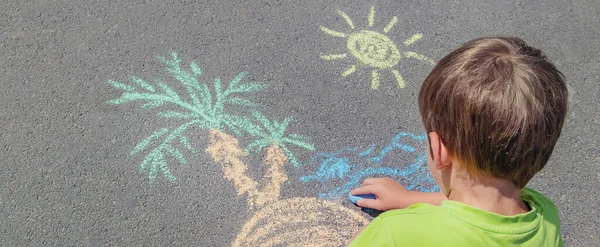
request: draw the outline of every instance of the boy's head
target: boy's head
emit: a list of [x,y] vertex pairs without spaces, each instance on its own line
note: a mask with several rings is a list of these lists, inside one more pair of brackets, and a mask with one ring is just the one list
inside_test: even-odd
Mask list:
[[491,37],[472,40],[455,50],[438,62],[423,84],[419,96],[420,111],[427,133],[435,132],[451,158],[460,160],[466,171],[475,176],[505,179],[522,188],[547,162],[559,137],[566,113],[568,92],[562,74],[547,60],[540,50],[529,46],[522,39],[507,37]]

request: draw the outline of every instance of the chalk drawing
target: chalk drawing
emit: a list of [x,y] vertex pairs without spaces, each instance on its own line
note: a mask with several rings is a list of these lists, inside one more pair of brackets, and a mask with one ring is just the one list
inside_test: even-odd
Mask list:
[[[238,74],[225,88],[218,77],[211,84],[201,83],[198,79],[202,72],[194,62],[189,64],[189,69],[182,69],[180,60],[176,53],[172,53],[170,59],[159,58],[166,66],[166,72],[181,85],[186,94],[182,95],[174,88],[161,81],[149,82],[138,77],[130,77],[130,84],[109,80],[109,84],[116,88],[124,91],[121,96],[107,102],[115,105],[137,101],[144,103],[141,108],[157,108],[162,110],[156,113],[159,117],[176,119],[182,122],[177,128],[167,127],[158,129],[136,145],[130,153],[132,157],[139,153],[146,153],[140,165],[140,171],[148,170],[148,177],[151,185],[160,171],[169,181],[174,181],[175,177],[168,166],[168,156],[182,164],[187,164],[188,160],[184,156],[183,150],[192,150],[194,146],[185,134],[194,125],[208,130],[208,145],[204,150],[223,170],[224,178],[233,183],[239,196],[246,196],[249,210],[256,212],[242,228],[232,246],[326,246],[339,245],[351,237],[359,228],[368,223],[367,219],[356,210],[346,208],[340,204],[318,198],[298,197],[280,200],[281,184],[289,180],[285,168],[286,164],[299,165],[297,160],[290,149],[291,145],[314,151],[314,146],[307,137],[296,134],[287,134],[286,130],[292,119],[287,117],[280,121],[268,118],[256,109],[258,105],[238,95],[245,93],[257,92],[267,86],[254,82],[242,83],[244,73]],[[251,153],[263,153],[263,165],[267,166],[266,174],[257,180],[245,174],[248,168],[243,160]],[[226,110],[232,106],[243,107],[248,116],[231,115]],[[248,135],[255,138],[243,149],[235,136]],[[177,109],[164,109],[168,107]]]
[[[250,144],[247,149],[255,149],[259,151],[271,144],[277,144],[294,165],[299,164],[287,144],[295,145],[305,149],[314,150],[314,146],[310,143],[308,138],[297,134],[285,134],[286,129],[292,119],[287,117],[281,122],[270,120],[257,110],[258,105],[239,95],[258,92],[268,86],[255,82],[241,82],[246,73],[240,73],[231,80],[225,88],[220,78],[215,78],[212,84],[199,82],[201,71],[196,62],[191,62],[187,68],[182,68],[180,59],[176,53],[172,53],[170,59],[159,57],[160,61],[166,66],[165,70],[178,84],[184,94],[180,93],[171,85],[159,80],[150,82],[136,76],[129,77],[129,83],[108,80],[109,85],[124,91],[119,98],[107,101],[110,104],[117,105],[137,101],[145,103],[140,107],[147,109],[155,108],[162,109],[155,114],[162,118],[168,118],[181,120],[182,124],[175,128],[167,127],[159,129],[137,144],[130,153],[131,157],[143,151],[145,155],[140,164],[140,172],[148,171],[148,178],[151,186],[160,171],[170,181],[177,180],[168,165],[168,156],[184,165],[188,163],[182,150],[194,150],[186,134],[191,127],[195,126],[212,131],[230,131],[237,135],[249,135],[258,139]],[[232,115],[225,110],[231,107],[243,107],[249,116]]]
[[[222,168],[224,178],[233,184],[238,195],[247,197],[248,209],[255,214],[242,227],[232,246],[333,246],[344,242],[369,221],[356,209],[347,208],[339,203],[327,200],[344,195],[365,177],[381,175],[390,176],[400,179],[409,189],[436,190],[423,167],[426,158],[425,153],[405,142],[404,138],[421,143],[426,137],[407,133],[399,133],[389,144],[379,147],[374,144],[363,150],[356,148],[345,148],[333,153],[318,153],[309,163],[320,163],[321,167],[313,174],[301,178],[303,182],[317,181],[335,188],[318,194],[321,198],[298,197],[281,199],[281,185],[289,179],[285,170],[286,163],[296,166],[300,164],[289,147],[293,146],[313,151],[314,147],[309,138],[298,134],[287,134],[292,118],[275,119],[266,117],[258,109],[259,105],[243,96],[265,89],[266,85],[255,82],[243,82],[245,73],[239,73],[225,86],[218,77],[210,83],[200,82],[201,71],[193,61],[186,67],[182,67],[181,60],[176,53],[172,53],[170,58],[159,57],[167,73],[178,84],[174,85],[158,80],[148,81],[136,76],[130,77],[127,83],[109,80],[110,86],[123,91],[119,98],[108,100],[109,104],[117,105],[134,102],[142,103],[141,108],[154,110],[157,117],[177,120],[177,126],[159,128],[135,145],[130,153],[131,158],[143,153],[139,166],[140,172],[147,172],[150,186],[161,172],[168,181],[176,181],[168,163],[174,161],[184,165],[189,163],[185,155],[195,150],[195,144],[190,142],[188,131],[194,126],[208,131],[208,145],[204,151]],[[249,154],[262,154],[263,165],[267,166],[265,175],[257,179],[248,175],[245,160]],[[389,163],[397,151],[416,156],[411,164],[400,167]],[[365,57],[362,62],[383,68],[382,61]],[[249,136],[249,144],[243,148],[236,137]],[[227,111],[233,107],[241,108],[242,115],[232,115]],[[386,33],[394,25],[395,21],[385,27]],[[351,20],[344,14],[340,14],[352,26]],[[331,55],[332,59],[346,57],[341,55]],[[376,70],[372,81],[379,81]],[[357,68],[353,67],[345,73],[352,73]],[[380,36],[366,33],[372,36],[381,40]],[[368,20],[374,20],[374,11]],[[356,36],[357,42],[362,42],[360,36]],[[410,55],[416,58],[419,54]]]
[[244,225],[231,246],[336,246],[350,238],[359,228],[368,223],[367,219],[356,211],[345,207],[338,203],[316,198],[298,197],[281,200],[280,196],[281,184],[289,180],[283,166],[288,162],[288,158],[280,144],[273,142],[266,148],[263,158],[263,164],[268,166],[267,174],[259,182],[246,174],[247,167],[243,161],[246,154],[240,147],[236,138],[228,134],[212,129],[210,133],[210,141],[206,150],[217,163],[221,164],[226,178],[233,183],[239,195],[247,195],[248,204],[255,213]]
[[426,163],[427,159],[426,144],[427,136],[414,134],[406,132],[400,132],[387,144],[380,147],[374,144],[363,150],[356,147],[347,147],[330,153],[322,152],[315,155],[310,162],[304,165],[320,167],[313,173],[299,178],[304,182],[320,182],[328,189],[318,194],[321,198],[332,199],[346,196],[349,191],[360,186],[361,181],[368,177],[388,176],[398,180],[409,190],[418,190],[428,192],[440,190],[429,173]]
[[368,223],[367,219],[358,212],[331,201],[316,198],[302,197],[297,197],[276,202],[256,212],[254,216],[245,224],[231,246],[339,246],[348,241],[356,231]]
[[216,162],[222,164],[225,178],[233,183],[237,190],[239,195],[248,194],[248,202],[251,207],[261,207],[265,204],[278,200],[280,192],[280,184],[288,180],[288,178],[283,167],[287,160],[283,150],[278,144],[272,143],[266,150],[264,161],[269,167],[266,177],[270,180],[259,186],[259,183],[246,175],[247,166],[241,161],[247,154],[239,147],[238,140],[232,136],[214,129],[210,131],[210,143],[206,150]]
[[309,143],[309,139],[304,136],[296,134],[289,134],[287,137],[285,133],[287,127],[292,120],[291,118],[287,118],[280,122],[273,120],[272,121],[267,118],[258,111],[253,111],[254,118],[260,122],[264,131],[257,132],[257,136],[261,138],[256,140],[248,145],[245,150],[247,152],[251,152],[252,150],[261,151],[266,147],[270,145],[274,145],[282,149],[287,157],[294,166],[298,166],[298,162],[292,152],[288,148],[285,144],[291,144],[310,150],[314,150],[314,146]]
[[[399,20],[395,15],[383,28],[383,34],[377,31],[364,29],[360,30],[356,29],[354,23],[346,13],[337,9],[337,13],[345,20],[351,31],[348,33],[332,30],[324,26],[320,26],[320,30],[329,35],[346,39],[346,47],[351,55],[358,60],[361,65],[373,68],[371,72],[371,88],[376,89],[379,87],[379,72],[385,70],[390,70],[395,77],[399,88],[405,88],[405,82],[399,71],[394,68],[403,57],[423,61],[432,65],[436,65],[434,61],[424,55],[410,51],[401,52],[389,37],[386,35]],[[340,54],[326,54],[319,56],[325,60],[332,60],[343,59],[347,57],[347,52]],[[423,37],[421,33],[417,33],[402,42],[406,47],[410,46]],[[375,25],[375,8],[371,6],[368,16],[368,27],[371,28]],[[341,74],[344,78],[357,70],[357,65],[352,65]]]
[[[346,208],[339,203],[327,200],[346,196],[350,190],[357,187],[364,178],[375,176],[389,176],[399,179],[408,189],[426,191],[438,191],[437,186],[430,176],[426,164],[426,135],[417,135],[406,132],[398,133],[389,143],[379,146],[374,144],[363,150],[356,148],[344,148],[331,153],[318,153],[308,165],[321,163],[319,169],[313,174],[299,178],[305,182],[317,181],[326,184],[333,184],[334,188],[319,194],[320,198],[295,197],[281,200],[281,184],[289,180],[284,167],[288,160],[282,147],[276,142],[269,141],[267,146],[263,149],[263,165],[267,165],[267,173],[260,179],[251,178],[246,172],[248,168],[244,162],[247,153],[239,147],[239,142],[235,137],[217,130],[211,130],[209,143],[206,152],[210,154],[214,161],[221,164],[226,179],[232,182],[239,196],[246,196],[250,210],[255,214],[245,223],[231,246],[336,246],[348,240],[352,234],[369,221],[355,209]],[[398,165],[399,157],[404,157],[404,161],[413,161],[406,165]],[[286,125],[284,120],[281,124],[263,123],[267,126]]]

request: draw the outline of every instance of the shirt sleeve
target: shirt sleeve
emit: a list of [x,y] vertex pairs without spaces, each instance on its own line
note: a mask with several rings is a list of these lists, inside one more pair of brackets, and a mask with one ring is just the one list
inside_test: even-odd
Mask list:
[[349,245],[349,247],[375,246],[392,246],[392,239],[390,239],[388,234],[382,226],[382,222],[379,218],[375,218]]

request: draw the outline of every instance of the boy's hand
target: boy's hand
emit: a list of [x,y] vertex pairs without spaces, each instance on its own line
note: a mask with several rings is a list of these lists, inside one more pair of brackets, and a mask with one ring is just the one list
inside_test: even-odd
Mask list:
[[390,178],[368,178],[363,181],[362,186],[351,191],[351,194],[355,195],[364,194],[373,194],[378,198],[374,199],[364,199],[358,200],[357,205],[363,207],[384,211],[392,209],[398,209],[407,207],[413,204],[412,200],[409,199],[412,192],[407,190],[398,182]]
[[351,194],[355,195],[364,194],[374,194],[377,199],[362,199],[357,202],[357,205],[361,207],[370,208],[383,211],[394,209],[400,209],[405,208],[413,204],[422,202],[434,205],[440,205],[443,200],[447,200],[447,197],[443,193],[437,192],[422,192],[410,191],[396,181],[390,178],[368,178],[363,181],[362,186],[351,191]]

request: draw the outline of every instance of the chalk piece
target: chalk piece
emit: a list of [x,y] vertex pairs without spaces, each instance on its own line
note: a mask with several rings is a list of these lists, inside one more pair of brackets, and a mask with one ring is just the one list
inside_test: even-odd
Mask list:
[[357,204],[358,200],[363,199],[376,199],[376,196],[373,194],[368,194],[356,195],[352,195],[350,192],[348,195],[350,200],[355,204]]
[[[350,192],[348,195],[350,200],[354,203],[353,204],[358,206],[357,204],[358,200],[363,199],[376,199],[376,197],[374,194],[370,194],[352,195]],[[361,211],[362,211],[368,214],[373,217],[377,217],[379,214],[383,213],[383,211],[370,208],[361,207]]]

